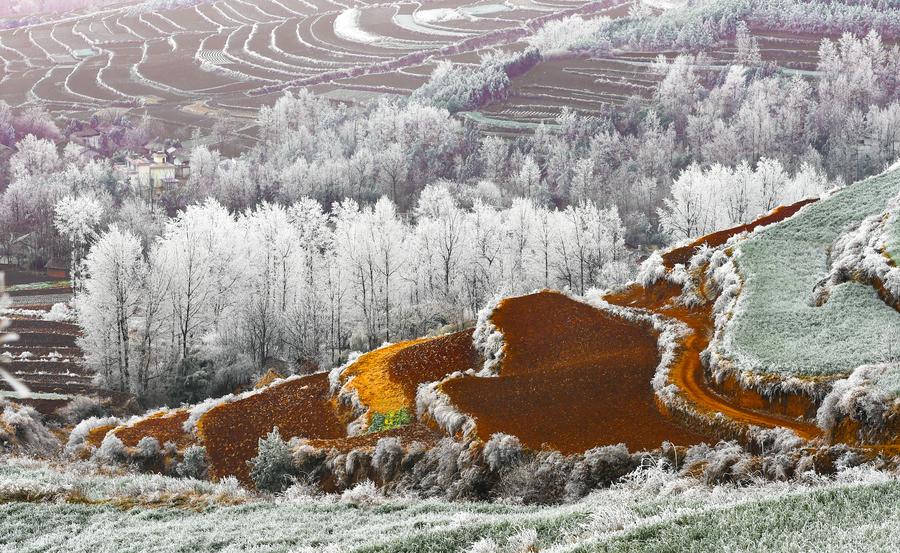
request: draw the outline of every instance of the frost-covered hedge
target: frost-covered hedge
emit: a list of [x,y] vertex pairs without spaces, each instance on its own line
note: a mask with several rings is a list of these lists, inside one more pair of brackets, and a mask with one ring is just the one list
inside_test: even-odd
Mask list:
[[857,228],[838,237],[831,250],[832,266],[828,279],[820,288],[820,303],[827,301],[833,287],[852,280],[879,286],[884,300],[896,307],[900,306],[900,269],[891,255],[893,235],[900,223],[900,195],[891,201],[885,212],[867,217]]
[[830,435],[834,434],[842,424],[850,423],[857,432],[856,438],[862,442],[883,443],[896,440],[900,431],[900,363],[883,363],[859,367],[846,379],[837,381],[831,391],[824,399],[817,413],[817,425]]

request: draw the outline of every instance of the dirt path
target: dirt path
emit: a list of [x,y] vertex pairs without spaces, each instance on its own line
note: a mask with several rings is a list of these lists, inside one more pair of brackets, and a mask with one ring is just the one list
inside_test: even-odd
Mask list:
[[820,431],[815,425],[791,418],[758,411],[741,406],[722,397],[708,387],[700,355],[707,347],[712,330],[709,317],[684,311],[680,313],[675,310],[667,310],[664,314],[678,319],[690,328],[691,332],[684,340],[682,353],[670,370],[670,379],[681,389],[685,396],[698,410],[714,413],[721,413],[730,419],[739,423],[748,424],[765,427],[785,427],[792,430],[805,440],[811,440],[819,435]]
[[768,428],[785,427],[794,431],[802,438],[808,440],[816,437],[821,433],[815,425],[775,414],[762,412],[739,405],[719,395],[707,385],[701,354],[709,344],[709,338],[713,331],[710,306],[691,310],[681,307],[673,307],[670,302],[681,292],[679,287],[661,281],[649,290],[637,285],[605,298],[610,303],[624,307],[644,309],[683,322],[691,331],[683,340],[680,354],[670,370],[669,378],[682,392],[685,398],[701,413],[719,413],[738,423],[755,425]]

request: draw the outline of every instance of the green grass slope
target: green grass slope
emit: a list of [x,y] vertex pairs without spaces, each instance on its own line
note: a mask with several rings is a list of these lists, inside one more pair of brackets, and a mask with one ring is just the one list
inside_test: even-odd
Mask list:
[[824,200],[808,206],[789,220],[766,229],[740,244],[736,264],[744,285],[724,345],[726,355],[736,361],[741,370],[759,374],[774,374],[784,377],[834,377],[849,374],[855,367],[881,360],[884,350],[883,329],[900,326],[900,314],[878,298],[873,288],[852,282],[836,286],[827,303],[817,308],[813,300],[813,289],[829,272],[829,249],[838,235],[857,226],[867,216],[881,212],[900,189],[900,169],[853,184]]

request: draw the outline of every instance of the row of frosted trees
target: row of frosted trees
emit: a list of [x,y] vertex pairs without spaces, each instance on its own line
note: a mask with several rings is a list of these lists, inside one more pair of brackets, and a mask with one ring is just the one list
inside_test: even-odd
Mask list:
[[326,214],[317,201],[303,200],[288,207],[269,203],[236,216],[213,200],[189,208],[166,224],[164,234],[145,250],[137,236],[115,225],[97,239],[85,261],[87,276],[77,302],[87,363],[99,372],[107,385],[159,400],[196,398],[182,395],[222,392],[252,377],[262,367],[276,358],[303,372],[343,361],[349,350],[369,350],[385,342],[460,328],[471,323],[478,310],[497,295],[521,293],[544,287],[564,288],[580,294],[590,287],[618,285],[628,280],[634,264],[624,246],[624,230],[615,209],[601,209],[589,201],[561,210],[542,207],[527,199],[516,200],[509,208],[496,208],[477,201],[470,209],[462,208],[446,186],[432,186],[425,189],[411,217],[401,216],[387,197],[368,207],[346,199]]

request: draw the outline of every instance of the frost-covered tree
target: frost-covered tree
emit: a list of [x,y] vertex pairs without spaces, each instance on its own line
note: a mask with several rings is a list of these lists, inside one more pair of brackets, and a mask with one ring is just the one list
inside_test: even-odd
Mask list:
[[99,374],[106,384],[123,391],[132,391],[132,371],[135,353],[132,338],[132,331],[137,321],[142,292],[139,285],[148,270],[138,237],[113,225],[94,245],[85,259],[85,267],[88,277],[84,283],[84,292],[76,303],[80,323],[84,331],[82,341],[86,355],[86,362],[99,369]]
[[84,267],[83,263],[91,244],[96,238],[104,212],[103,207],[96,198],[86,195],[75,197],[68,196],[56,204],[55,211],[54,223],[59,233],[70,242],[71,250],[71,257],[70,270],[73,294],[77,297],[82,288]]

